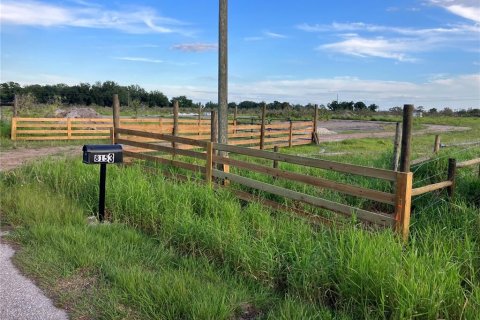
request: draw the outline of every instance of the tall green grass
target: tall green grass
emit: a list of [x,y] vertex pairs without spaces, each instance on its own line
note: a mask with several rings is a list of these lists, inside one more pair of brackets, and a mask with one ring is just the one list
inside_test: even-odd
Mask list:
[[[390,229],[373,233],[351,226],[338,230],[321,227],[317,230],[302,221],[281,213],[270,212],[255,204],[242,204],[225,190],[217,191],[193,183],[181,184],[168,181],[161,176],[145,174],[139,166],[124,168],[109,166],[107,184],[107,207],[114,220],[143,231],[175,250],[180,255],[208,261],[218,268],[225,268],[245,281],[258,283],[265,289],[301,302],[292,308],[288,299],[276,305],[274,315],[287,315],[291,312],[309,314],[316,308],[327,306],[335,313],[346,314],[354,318],[380,319],[384,318],[401,319],[417,317],[428,319],[474,319],[480,311],[479,243],[478,229],[470,225],[479,221],[479,209],[459,196],[454,204],[440,202],[437,206],[415,211],[410,244],[406,247]],[[94,212],[97,201],[98,167],[82,165],[79,161],[65,160],[64,163],[44,162],[6,175],[3,179],[4,186],[10,189],[21,184],[38,183],[55,192],[76,200],[82,208]],[[458,183],[460,188],[468,189],[478,185],[472,179]]]

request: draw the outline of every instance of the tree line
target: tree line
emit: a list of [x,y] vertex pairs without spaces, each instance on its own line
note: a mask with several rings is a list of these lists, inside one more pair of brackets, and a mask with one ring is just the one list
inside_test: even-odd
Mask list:
[[[12,103],[15,95],[30,95],[37,103],[44,104],[57,103],[67,105],[83,105],[87,106],[94,105],[111,107],[113,102],[113,94],[118,94],[120,102],[122,106],[128,106],[169,107],[173,105],[173,101],[177,100],[181,108],[187,108],[204,107],[208,109],[216,109],[218,105],[214,102],[208,102],[204,104],[196,103],[184,96],[173,97],[170,99],[160,91],[149,91],[149,92],[137,85],[122,86],[113,81],[105,81],[92,84],[86,83],[70,86],[65,84],[47,85],[40,85],[38,84],[22,86],[14,82],[6,82],[0,84],[0,100],[2,104]],[[318,106],[322,109],[327,109],[332,111],[347,110],[355,111],[364,110],[377,111],[379,107],[373,103],[367,107],[364,102],[343,102],[333,101],[326,106],[322,105]],[[305,105],[286,102],[273,101],[265,104],[269,110],[292,110],[313,109],[315,105],[310,103]],[[228,103],[229,108],[250,109],[259,109],[265,102],[243,101],[239,103],[233,102]]]

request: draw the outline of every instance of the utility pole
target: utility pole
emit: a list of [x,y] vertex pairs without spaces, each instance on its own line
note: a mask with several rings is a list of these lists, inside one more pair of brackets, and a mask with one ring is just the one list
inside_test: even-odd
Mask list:
[[218,127],[218,142],[222,144],[227,144],[228,142],[227,130],[228,122],[228,34],[227,36],[228,28],[228,21],[227,16],[228,0],[219,0],[219,58],[218,81]]

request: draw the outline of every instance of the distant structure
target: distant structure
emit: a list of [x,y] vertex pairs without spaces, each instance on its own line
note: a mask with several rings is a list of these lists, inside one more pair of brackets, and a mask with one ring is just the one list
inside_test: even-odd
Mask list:
[[424,116],[423,115],[424,111],[422,110],[416,110],[413,112],[413,116],[416,117],[420,118]]

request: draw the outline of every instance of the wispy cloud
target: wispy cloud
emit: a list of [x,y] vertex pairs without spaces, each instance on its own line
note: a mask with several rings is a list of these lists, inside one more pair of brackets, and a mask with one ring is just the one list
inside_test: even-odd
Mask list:
[[164,60],[154,59],[142,57],[115,57],[115,59],[120,60],[137,62],[141,62],[154,63],[158,64],[159,63],[165,63],[165,61]]
[[[411,62],[416,60],[412,55],[413,52],[425,51],[442,46],[463,43],[477,43],[480,35],[480,25],[463,24],[444,27],[432,28],[417,28],[397,27],[369,24],[360,22],[348,23],[339,23],[335,22],[329,25],[311,24],[302,24],[297,26],[297,29],[308,32],[337,32],[335,35],[341,39],[338,41],[321,45],[317,49],[334,51],[340,53],[361,57],[377,57],[391,59],[404,62]],[[470,45],[465,45],[466,49],[470,48]]]
[[277,39],[282,39],[287,38],[287,36],[282,34],[269,31],[265,31],[262,33],[266,36],[265,37]]
[[388,40],[380,38],[374,39],[370,39],[354,36],[339,42],[323,45],[316,48],[319,50],[329,50],[355,56],[364,57],[375,57],[393,59],[404,62],[413,62],[417,60],[405,54],[405,51],[408,51],[412,44],[407,41],[401,40]]
[[178,44],[173,46],[172,49],[188,52],[199,52],[212,51],[217,49],[218,45],[215,43],[186,43],[182,44]]
[[430,3],[442,7],[452,13],[463,18],[474,21],[480,24],[480,2],[477,0],[430,0]]
[[255,36],[245,37],[244,40],[247,41],[259,41],[269,39],[284,39],[289,37],[287,36],[279,33],[273,32],[266,30],[265,30],[262,32],[262,36]]
[[184,29],[185,24],[177,20],[159,15],[154,9],[146,7],[127,7],[116,10],[107,9],[98,5],[89,3],[82,1],[76,1],[77,5],[62,5],[50,4],[40,1],[30,1],[32,0],[21,1],[3,0],[0,4],[0,21],[4,24],[8,24],[47,27],[64,26],[105,29],[113,29],[129,33],[177,33],[188,34],[193,31]]

